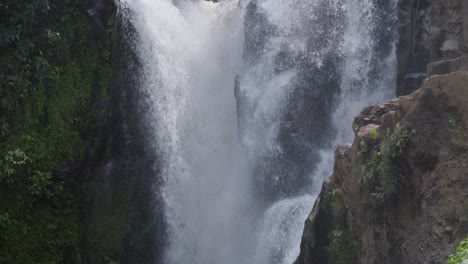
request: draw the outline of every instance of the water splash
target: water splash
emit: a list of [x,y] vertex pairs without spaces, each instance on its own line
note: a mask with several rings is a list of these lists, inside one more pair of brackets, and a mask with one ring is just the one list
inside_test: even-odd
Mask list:
[[130,10],[132,15],[129,19],[136,29],[139,36],[136,46],[142,66],[141,83],[140,89],[145,91],[150,106],[146,118],[154,131],[154,140],[148,144],[155,144],[162,160],[160,169],[164,184],[160,190],[165,203],[166,219],[168,226],[168,245],[165,258],[167,263],[219,263],[220,258],[225,263],[236,263],[248,246],[249,224],[245,205],[248,200],[248,176],[238,140],[233,86],[235,74],[240,64],[243,35],[236,1],[219,4],[204,2],[157,0],[138,0],[134,1],[123,1],[124,8]]
[[331,172],[335,144],[350,141],[352,117],[364,106],[386,98],[393,87],[395,74],[394,51],[394,0],[379,4],[375,1],[339,0],[288,1],[278,0],[227,0],[219,2],[172,0],[121,0],[121,9],[125,15],[123,19],[135,28],[138,38],[132,40],[140,65],[138,90],[146,97],[141,99],[146,111],[141,114],[152,136],[148,143],[155,149],[160,160],[154,165],[162,184],[156,188],[164,200],[167,241],[164,259],[167,264],[256,263],[281,264],[292,263],[298,255],[303,224],[320,189],[324,177]]
[[272,263],[285,264],[290,264],[294,262],[298,256],[300,249],[299,247],[303,230],[303,224],[306,216],[310,213],[312,205],[317,196],[305,195],[295,198],[282,200],[276,203],[265,212],[263,219],[259,226],[255,255],[253,263],[260,264],[268,264]]

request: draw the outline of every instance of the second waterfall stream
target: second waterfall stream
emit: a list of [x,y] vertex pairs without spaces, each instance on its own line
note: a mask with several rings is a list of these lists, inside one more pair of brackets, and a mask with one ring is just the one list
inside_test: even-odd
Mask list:
[[292,264],[298,256],[304,222],[311,210],[325,177],[332,172],[334,148],[352,139],[352,119],[363,107],[391,97],[395,85],[396,1],[344,0],[224,0],[217,2],[182,0],[121,0],[119,4],[119,18],[130,30],[126,39],[134,50],[138,72],[132,73],[137,80],[141,104],[145,106],[141,115],[150,136],[147,141],[158,160],[154,162],[155,180],[154,192],[163,202],[162,212],[154,212],[163,216],[167,231],[163,239],[161,262],[168,264]]

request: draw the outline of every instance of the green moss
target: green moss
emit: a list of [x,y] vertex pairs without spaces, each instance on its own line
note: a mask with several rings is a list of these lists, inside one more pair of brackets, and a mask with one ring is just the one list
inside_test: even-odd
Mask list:
[[88,209],[93,212],[88,217],[87,239],[89,251],[90,263],[110,263],[115,260],[119,259],[120,251],[123,242],[128,231],[130,219],[134,216],[133,200],[131,189],[126,186],[114,186],[113,191],[109,192],[104,191],[106,187],[104,183],[92,182],[86,185],[86,192],[89,196],[88,199],[90,200],[93,207]]
[[378,138],[378,132],[376,128],[372,128],[370,132],[370,138],[375,140],[376,139]]
[[[83,2],[78,0],[39,0],[29,5],[27,1],[5,0],[0,5],[0,93],[0,241],[1,263],[80,263],[79,243],[82,235],[79,219],[78,179],[70,173],[72,168],[84,160],[94,115],[91,110],[93,85],[98,81],[100,87],[109,87],[111,72],[110,59],[101,57],[97,43],[92,40]],[[107,40],[100,48],[110,55],[110,45]]]
[[323,199],[320,204],[321,204],[322,208],[324,209],[333,216],[344,215],[346,210],[343,198],[341,192],[338,188],[334,188],[334,189],[325,193]]
[[358,243],[353,236],[349,230],[341,226],[337,226],[329,233],[329,243],[326,249],[330,257],[330,264],[347,264],[356,263],[357,257],[358,247],[359,249]]
[[109,86],[112,76],[112,69],[109,64],[106,64],[105,66],[100,69],[99,76],[100,76],[99,81],[99,85],[102,97],[106,97],[108,92]]
[[76,208],[69,208],[68,211],[44,204],[34,203],[34,207],[27,209],[19,214],[16,212],[11,216],[18,220],[11,220],[9,224],[0,229],[2,233],[1,243],[2,253],[2,263],[22,263],[26,264],[47,263],[62,263],[64,257],[69,251],[73,251],[79,240],[79,228],[76,221],[76,216],[72,211]]

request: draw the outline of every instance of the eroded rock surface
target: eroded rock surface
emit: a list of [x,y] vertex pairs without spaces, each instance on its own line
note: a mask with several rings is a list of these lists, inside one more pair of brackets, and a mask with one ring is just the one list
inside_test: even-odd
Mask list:
[[[334,172],[324,184],[322,192],[306,222],[298,263],[339,263],[353,263],[445,263],[448,255],[454,252],[457,245],[468,233],[468,72],[458,72],[447,75],[433,76],[425,80],[421,89],[410,95],[366,108],[355,120],[355,139],[353,145],[339,147],[335,154]],[[349,236],[336,236],[347,232]]]
[[397,95],[407,95],[415,90],[407,86],[404,81],[408,75],[419,73],[427,73],[428,75],[445,74],[457,71],[468,70],[468,61],[467,57],[468,47],[468,0],[399,0],[398,8],[399,20],[399,42],[397,51],[398,63],[398,84]]

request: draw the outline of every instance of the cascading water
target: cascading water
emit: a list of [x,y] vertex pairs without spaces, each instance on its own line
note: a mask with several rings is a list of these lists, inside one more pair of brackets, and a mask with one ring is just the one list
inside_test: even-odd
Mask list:
[[236,110],[233,88],[235,73],[239,71],[243,38],[237,5],[235,1],[218,4],[203,2],[156,0],[124,1],[124,7],[130,9],[132,15],[129,20],[135,27],[140,37],[137,46],[143,72],[141,89],[145,89],[151,103],[147,118],[154,130],[154,141],[148,144],[155,144],[162,157],[161,174],[164,183],[160,190],[165,203],[165,214],[168,227],[168,246],[165,257],[166,263],[217,263],[221,258],[226,263],[238,263],[249,246],[245,241],[249,241],[250,227],[247,210],[249,191],[248,175],[241,151],[237,133]]
[[307,1],[259,0],[246,1],[226,0],[215,3],[203,1],[169,0],[121,0],[120,7],[123,22],[134,26],[137,39],[131,40],[139,61],[138,90],[147,97],[140,99],[146,107],[141,117],[146,122],[151,139],[147,143],[157,152],[158,162],[153,165],[162,185],[154,187],[164,202],[164,216],[168,231],[164,250],[164,263],[173,264],[250,263],[269,264],[292,263],[298,255],[303,223],[313,204],[325,176],[331,172],[335,144],[350,141],[352,117],[364,106],[388,97],[394,85],[394,34],[396,1],[318,0]]

